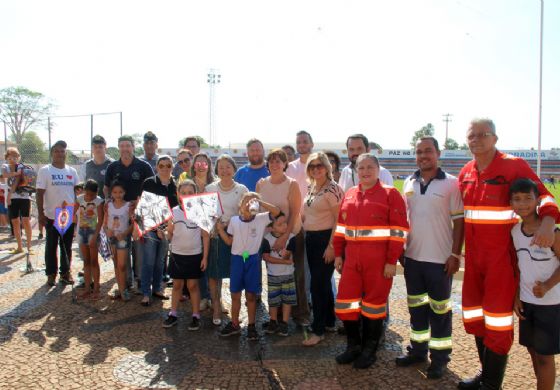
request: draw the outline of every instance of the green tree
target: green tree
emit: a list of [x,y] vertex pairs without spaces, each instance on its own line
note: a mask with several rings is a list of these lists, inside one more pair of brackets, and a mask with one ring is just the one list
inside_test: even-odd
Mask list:
[[465,143],[464,143],[458,148],[461,150],[467,150],[469,149],[467,144]]
[[54,107],[51,101],[46,97],[42,93],[30,90],[24,87],[19,86],[5,88],[0,90],[0,120],[5,122],[12,134],[15,142],[20,145],[26,132],[32,128],[42,124],[51,113]]
[[[44,143],[38,135],[33,131],[26,131],[20,143],[18,143],[18,148],[20,152],[22,161],[27,164],[38,163],[48,163],[49,159],[49,153]],[[12,140],[15,139],[13,133],[11,136]]]
[[449,150],[457,150],[459,149],[459,145],[458,142],[451,138],[449,138],[445,141],[444,145],[444,149]]
[[134,155],[136,156],[140,156],[144,154],[143,143],[143,134],[139,133],[135,133],[130,136],[133,138],[134,142]]
[[416,145],[417,140],[423,137],[428,136],[434,136],[435,131],[434,126],[430,123],[427,124],[420,129],[415,132],[412,138],[411,145],[414,148]]

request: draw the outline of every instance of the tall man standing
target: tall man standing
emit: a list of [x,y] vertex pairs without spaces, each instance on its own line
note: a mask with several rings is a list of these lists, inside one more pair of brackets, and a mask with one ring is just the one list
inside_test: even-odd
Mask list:
[[449,360],[452,347],[452,333],[451,290],[452,276],[459,269],[464,229],[463,206],[457,178],[446,173],[437,166],[440,155],[438,141],[432,137],[422,137],[416,143],[416,162],[419,169],[414,174],[407,178],[403,186],[410,227],[404,261],[404,275],[406,283],[411,326],[410,344],[407,354],[397,357],[396,362],[397,366],[405,367],[418,362],[424,362],[429,348],[431,362],[426,375],[431,379],[440,379]]
[[110,163],[114,161],[111,157],[107,156],[107,149],[106,140],[100,135],[95,135],[92,139],[91,144],[93,157],[85,162],[81,167],[81,172],[80,176],[84,182],[90,179],[95,180],[98,184],[99,189],[97,194],[104,199],[103,187],[105,183],[105,179],[106,171]]
[[235,181],[244,185],[248,188],[249,191],[255,191],[256,183],[262,178],[269,176],[270,174],[264,160],[264,148],[262,143],[260,140],[253,138],[248,141],[246,146],[249,163],[239,168],[235,174],[234,179]]
[[[134,156],[134,141],[131,136],[125,135],[118,138],[118,145],[120,158],[109,165],[106,172],[104,190],[106,198],[108,197],[111,184],[114,180],[118,180],[124,184],[126,193],[123,200],[132,202],[135,204],[141,194],[142,184],[146,178],[154,176],[154,172],[148,163]],[[133,249],[134,259],[134,275],[139,278],[141,267],[141,256],[142,252],[141,241],[135,241]],[[127,265],[127,280],[128,286],[132,286],[132,267],[129,261]]]
[[58,264],[57,247],[60,246],[60,282],[64,284],[74,284],[71,274],[72,244],[75,224],[71,222],[71,225],[62,237],[54,226],[55,212],[56,208],[75,203],[74,187],[78,182],[78,175],[75,169],[65,164],[67,145],[65,141],[58,141],[51,147],[51,164],[44,166],[38,171],[36,187],[37,191],[37,204],[39,220],[46,228],[46,237],[45,258],[47,281],[48,286],[55,286]]
[[550,247],[554,241],[555,222],[560,222],[560,213],[554,199],[525,160],[500,152],[495,146],[498,139],[493,121],[489,119],[476,119],[471,122],[467,135],[467,142],[474,159],[465,165],[459,174],[459,182],[464,204],[465,226],[465,268],[462,303],[464,325],[467,332],[474,335],[480,361],[482,365],[482,372],[474,378],[459,382],[459,389],[500,389],[503,381],[507,360],[507,356],[513,341],[513,304],[518,285],[515,267],[516,256],[511,237],[511,229],[518,221],[510,205],[509,198],[509,188],[511,183],[518,178],[528,178],[537,183],[540,194],[539,214],[542,222],[532,241],[532,245]]
[[[342,169],[341,175],[339,180],[339,184],[345,192],[352,187],[358,184],[358,176],[355,167],[356,160],[360,154],[366,153],[370,152],[370,145],[367,137],[362,134],[353,134],[348,137],[346,143],[347,151],[350,162],[347,166]],[[393,184],[393,179],[391,173],[385,168],[380,165],[379,178],[384,184],[392,186]]]
[[[310,273],[308,265],[306,261],[305,244],[305,239],[303,227],[296,236],[296,250],[294,254],[295,279],[298,304],[292,308],[292,314],[296,322],[300,324],[305,325],[309,323],[310,310],[308,302]],[[312,152],[314,145],[311,135],[307,131],[301,130],[296,135],[296,148],[299,155],[299,158],[289,163],[286,173],[286,175],[297,181],[300,190],[302,202],[302,212],[303,210],[303,200],[307,197],[308,187],[307,174],[306,167],[308,158]]]

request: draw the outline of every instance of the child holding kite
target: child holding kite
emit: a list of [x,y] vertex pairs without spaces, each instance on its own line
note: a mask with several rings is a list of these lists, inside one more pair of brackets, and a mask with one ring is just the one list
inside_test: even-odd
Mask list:
[[[261,259],[259,251],[266,228],[270,223],[280,212],[279,208],[262,200],[259,194],[254,192],[246,192],[241,199],[239,209],[239,215],[231,218],[226,233],[223,223],[217,222],[218,232],[226,244],[232,246],[230,288],[232,303],[232,320],[221,331],[219,335],[225,337],[240,333],[239,315],[241,304],[241,293],[244,289],[247,303],[248,317],[247,340],[258,340],[258,334],[255,326],[256,314],[256,295],[261,293],[262,289],[261,282]],[[263,208],[268,212],[259,213],[259,206]]]
[[[200,293],[198,279],[202,277],[202,272],[206,269],[209,249],[209,233],[198,226],[189,218],[181,202],[172,209],[173,217],[172,222],[167,225],[167,237],[170,242],[171,254],[168,270],[170,276],[173,280],[173,287],[171,301],[171,309],[167,318],[163,323],[163,328],[168,328],[177,324],[177,308],[182,295],[185,279],[189,291],[192,307],[192,320],[187,330],[198,330],[200,326]],[[196,185],[192,180],[186,179],[179,183],[177,189],[177,197],[180,198],[196,194]]]

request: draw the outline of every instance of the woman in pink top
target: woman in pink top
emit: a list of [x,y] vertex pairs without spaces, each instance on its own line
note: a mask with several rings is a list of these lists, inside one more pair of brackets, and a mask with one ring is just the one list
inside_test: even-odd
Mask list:
[[306,168],[306,172],[310,185],[304,201],[304,229],[306,233],[305,241],[308,263],[311,275],[311,293],[313,305],[313,321],[312,326],[313,334],[302,343],[306,346],[314,346],[323,340],[326,328],[334,328],[335,324],[334,303],[334,298],[331,286],[331,280],[334,270],[334,250],[332,244],[332,239],[336,226],[339,209],[344,193],[341,187],[333,180],[331,164],[327,155],[322,152],[310,154]]

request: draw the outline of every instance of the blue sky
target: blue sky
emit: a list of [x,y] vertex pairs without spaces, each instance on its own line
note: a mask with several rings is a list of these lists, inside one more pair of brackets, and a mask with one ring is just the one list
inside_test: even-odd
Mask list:
[[[501,149],[537,147],[539,0],[507,0],[264,1],[55,1],[5,0],[0,3],[0,45],[2,52],[0,87],[22,85],[46,94],[57,102],[59,115],[123,111],[125,133],[156,131],[162,147],[175,147],[179,138],[196,133],[208,139],[209,95],[206,74],[209,68],[218,68],[223,81],[215,90],[215,129],[218,142],[223,146],[256,136],[267,142],[293,142],[295,131],[307,128],[318,142],[343,142],[348,134],[361,131],[386,148],[406,148],[414,131],[430,121],[436,126],[436,136],[443,140],[445,131],[442,114],[453,113],[448,134],[462,143],[469,119],[476,116],[490,116],[496,121]],[[560,15],[560,1],[546,0],[545,5],[545,30],[543,96],[543,149],[560,146]],[[89,119],[59,119],[52,138],[66,138],[72,150],[88,148]],[[118,116],[95,117],[95,129],[114,143],[118,133]],[[38,131],[46,141],[46,130]]]

